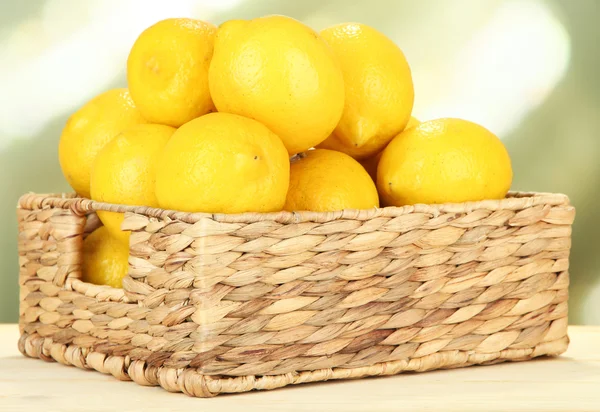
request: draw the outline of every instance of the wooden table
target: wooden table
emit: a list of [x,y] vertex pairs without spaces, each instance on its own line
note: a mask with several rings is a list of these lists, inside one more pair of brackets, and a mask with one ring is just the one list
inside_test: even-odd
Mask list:
[[194,399],[181,394],[173,394],[156,387],[141,387],[131,382],[122,382],[106,375],[24,357],[17,351],[18,329],[16,325],[0,325],[0,411],[101,411],[122,412],[139,410],[150,411],[170,410],[177,411],[243,411],[312,411],[410,411],[414,410],[477,411],[505,410],[510,411],[600,411],[600,327],[570,327],[571,346],[563,357],[499,365],[357,380],[301,385],[273,391],[221,396],[210,399]]

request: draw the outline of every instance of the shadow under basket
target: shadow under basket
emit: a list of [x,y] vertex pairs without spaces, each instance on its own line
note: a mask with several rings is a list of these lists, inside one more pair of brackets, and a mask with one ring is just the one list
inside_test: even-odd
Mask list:
[[[19,202],[20,351],[25,355],[111,374],[120,379],[199,397],[278,388],[291,384],[382,375],[526,360],[543,355],[558,355],[567,349],[568,274],[571,227],[575,213],[566,196],[557,194],[511,193],[507,199],[458,204],[424,205],[354,211],[223,215],[175,212],[158,209],[105,204],[66,195],[24,195]],[[120,289],[81,282],[82,243],[85,236],[100,225],[97,210],[125,212],[123,228],[131,230],[129,272]]]

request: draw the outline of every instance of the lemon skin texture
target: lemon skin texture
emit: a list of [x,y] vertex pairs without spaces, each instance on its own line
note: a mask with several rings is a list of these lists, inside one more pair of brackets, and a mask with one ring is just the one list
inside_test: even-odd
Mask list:
[[174,18],[160,21],[147,29],[138,37],[131,50],[127,62],[127,78],[132,97],[142,114],[149,122],[177,127],[195,118],[214,110],[208,86],[208,71],[213,52],[214,39],[217,28],[210,23],[188,18]]
[[284,210],[293,211],[337,211],[345,209],[367,209],[379,206],[378,194],[374,183],[363,167],[353,158],[343,153],[324,149],[306,151],[302,156],[292,161],[290,173],[290,185]]
[[398,206],[420,203],[429,204],[456,203],[489,199],[501,199],[505,197],[511,185],[513,175],[509,154],[500,139],[483,127],[472,122],[460,119],[438,119],[425,122],[398,135],[385,149],[379,162],[377,174],[377,185],[384,204]]
[[156,197],[161,208],[191,212],[228,213],[255,212],[271,212],[281,210],[284,204],[289,182],[289,157],[281,139],[261,123],[245,117],[226,113],[211,113],[191,121],[179,128],[169,141],[159,159],[156,172]]
[[[91,196],[93,200],[108,203],[141,206],[158,207],[155,191],[155,171],[159,156],[176,129],[168,126],[152,124],[142,124],[126,129],[119,134],[100,151],[93,165],[91,179]],[[98,211],[98,216],[113,236],[128,245],[130,232],[121,230],[121,224],[124,217],[123,213],[103,211]]]
[[[383,152],[383,150],[373,155],[359,161],[367,171],[372,178],[375,183],[377,179],[377,169],[379,161]],[[347,153],[343,148],[349,146],[342,146],[341,142],[339,147],[334,145],[339,142],[339,140],[330,138],[325,142],[331,142],[332,144],[331,149],[336,150],[342,151]],[[410,120],[405,129],[405,130],[416,126],[421,123],[419,120],[412,116],[411,116]],[[347,154],[353,155],[349,153]]]
[[349,147],[345,152],[359,159],[371,156],[379,152],[399,133],[404,130],[410,118],[414,101],[414,91],[411,70],[401,49],[386,36],[369,26],[357,23],[343,23],[323,30],[320,34],[331,47],[339,61],[342,68],[345,86],[345,105],[341,119],[333,134],[343,145]]
[[83,242],[83,254],[82,277],[83,281],[99,285],[107,285],[116,288],[122,288],[122,279],[128,274],[128,246],[111,236],[107,228],[102,226],[89,235]]
[[59,160],[62,171],[67,181],[77,194],[83,197],[90,198],[90,178],[92,165],[99,151],[122,130],[133,125],[146,123],[140,112],[136,107],[127,89],[113,89],[99,95],[88,102],[69,118],[62,132],[59,143]]
[[220,26],[215,39],[214,53],[209,72],[209,83],[211,95],[218,111],[236,114],[258,120],[281,138],[290,154],[302,152],[320,143],[328,137],[340,120],[344,104],[344,84],[341,69],[330,48],[317,33],[305,25],[289,17],[269,16],[248,21],[237,20],[229,21]]

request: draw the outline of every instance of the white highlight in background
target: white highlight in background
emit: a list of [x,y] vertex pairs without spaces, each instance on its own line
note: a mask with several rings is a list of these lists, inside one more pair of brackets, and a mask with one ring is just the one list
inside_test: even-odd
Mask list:
[[419,78],[425,96],[420,96],[416,104],[423,103],[413,111],[425,120],[443,117],[460,117],[480,123],[498,135],[505,135],[518,125],[527,113],[542,103],[565,74],[570,56],[570,41],[567,31],[542,1],[515,0],[501,5],[488,23],[478,32],[474,33],[472,40],[459,51],[453,61],[442,65],[437,73],[440,77],[431,82],[424,78]]
[[46,3],[40,17],[22,24],[0,47],[0,53],[3,57],[0,67],[0,88],[3,94],[0,104],[0,151],[16,138],[26,138],[36,135],[56,116],[71,113],[93,96],[107,89],[117,80],[124,78],[128,53],[136,38],[144,29],[160,20],[170,17],[195,17],[198,13],[205,19],[210,20],[215,12],[237,5],[242,0],[180,0],[174,1],[152,0],[121,1],[117,0],[81,1],[55,0]]

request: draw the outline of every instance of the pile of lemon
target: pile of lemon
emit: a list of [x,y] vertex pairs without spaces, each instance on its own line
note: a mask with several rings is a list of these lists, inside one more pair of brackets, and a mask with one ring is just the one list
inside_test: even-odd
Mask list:
[[[184,18],[163,20],[145,30],[134,43],[127,62],[128,89],[110,90],[92,99],[69,119],[59,141],[60,164],[67,181],[79,195],[108,203],[149,206],[191,212],[224,213],[359,209],[426,203],[460,202],[504,198],[513,180],[510,159],[501,141],[484,127],[462,119],[437,119],[421,123],[412,116],[414,93],[411,71],[402,51],[387,37],[369,26],[353,23],[337,24],[318,33],[290,17],[269,16],[247,21],[231,20],[218,27],[206,22]],[[119,286],[127,268],[128,232],[121,230],[122,214],[99,212],[104,226],[86,239],[84,277],[93,282]]]

